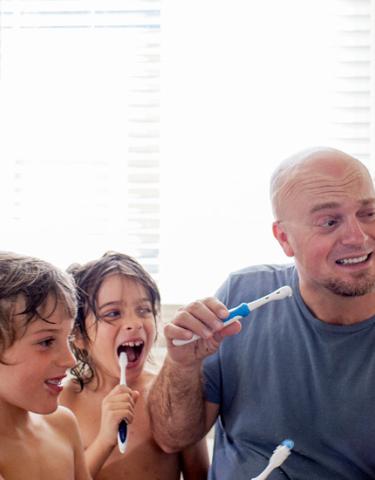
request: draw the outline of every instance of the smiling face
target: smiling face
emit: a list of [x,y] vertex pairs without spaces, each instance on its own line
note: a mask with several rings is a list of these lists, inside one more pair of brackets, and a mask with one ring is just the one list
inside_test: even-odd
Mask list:
[[346,297],[363,295],[373,291],[375,287],[375,195],[372,181],[364,167],[358,162],[340,152],[332,151],[323,155],[315,155],[292,172],[290,178],[279,193],[278,202],[278,221],[274,223],[273,229],[275,236],[288,256],[294,256],[300,279],[301,293],[307,295],[322,290]]
[[73,324],[73,319],[66,313],[66,309],[59,303],[55,309],[55,301],[50,295],[40,313],[43,317],[48,319],[49,323],[37,318],[23,328],[24,320],[21,316],[16,317],[17,313],[22,312],[24,308],[24,303],[22,299],[16,302],[14,317],[17,329],[17,339],[2,355],[0,366],[0,406],[14,406],[26,411],[30,411],[41,414],[49,414],[56,410],[57,406],[58,396],[62,389],[61,382],[66,375],[66,371],[76,363],[69,347],[68,340]]
[[86,318],[86,327],[90,340],[90,344],[86,346],[97,369],[102,375],[106,375],[118,381],[120,373],[118,361],[118,353],[122,348],[126,351],[128,359],[126,374],[128,382],[134,380],[141,374],[145,362],[149,354],[156,336],[156,324],[151,300],[142,285],[129,277],[115,273],[105,278],[99,289],[96,301],[98,320],[97,322],[94,315],[91,311]]

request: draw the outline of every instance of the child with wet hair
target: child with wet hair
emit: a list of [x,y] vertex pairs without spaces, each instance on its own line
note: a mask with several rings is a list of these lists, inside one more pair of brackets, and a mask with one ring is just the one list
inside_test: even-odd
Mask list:
[[43,480],[86,480],[91,478],[85,463],[84,453],[76,419],[69,410],[58,405],[58,398],[63,388],[62,383],[68,369],[74,367],[75,361],[69,346],[69,340],[76,312],[76,300],[74,283],[71,277],[47,262],[36,258],[9,252],[0,252],[0,461],[0,479],[13,480],[28,478]]
[[[154,480],[158,479],[179,480],[182,472],[186,480],[207,479],[208,457],[205,439],[181,452],[168,454],[163,452],[153,440],[146,401],[149,390],[155,375],[145,368],[146,363],[157,335],[157,322],[160,312],[160,294],[155,282],[142,266],[132,257],[118,252],[108,252],[100,258],[81,266],[74,264],[69,269],[75,279],[78,290],[78,309],[74,329],[73,350],[78,363],[71,371],[72,376],[61,399],[62,404],[70,408],[77,417],[83,440],[90,472],[95,479],[125,478],[129,480]],[[118,408],[118,396],[120,391],[125,391],[134,408],[133,422],[128,426],[126,451],[122,455],[117,447],[118,425],[122,419],[128,420],[129,413]],[[127,387],[119,386],[120,370],[118,358],[121,351],[125,351],[128,361],[126,371]]]

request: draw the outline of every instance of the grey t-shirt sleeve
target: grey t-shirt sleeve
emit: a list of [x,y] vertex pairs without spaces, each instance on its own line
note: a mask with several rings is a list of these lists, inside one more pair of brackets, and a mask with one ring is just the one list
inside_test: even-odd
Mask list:
[[221,402],[221,398],[222,384],[220,371],[219,367],[219,363],[218,352],[212,355],[205,359],[203,366],[203,391],[205,399],[210,402],[220,404]]

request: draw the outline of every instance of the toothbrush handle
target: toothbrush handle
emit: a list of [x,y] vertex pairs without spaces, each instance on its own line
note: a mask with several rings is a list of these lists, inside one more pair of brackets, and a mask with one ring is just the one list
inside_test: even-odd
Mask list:
[[224,326],[230,325],[230,324],[239,319],[248,316],[250,313],[250,309],[247,303],[241,303],[241,304],[229,310],[229,314],[227,318],[223,321]]
[[275,468],[269,465],[268,465],[264,471],[259,475],[256,477],[254,477],[250,480],[266,480],[274,469]]
[[120,452],[120,453],[124,453],[125,451],[126,444],[127,438],[127,423],[123,420],[122,420],[119,425],[118,432],[118,444]]
[[[229,325],[235,321],[241,318],[245,317],[250,314],[250,310],[247,303],[243,303],[234,308],[229,310],[229,314],[227,318],[223,322],[223,328]],[[181,346],[195,341],[200,338],[198,335],[194,334],[192,338],[187,340],[183,340],[175,339],[172,340],[173,345],[177,346]]]
[[[127,424],[125,420],[121,420],[119,424],[118,431],[118,445],[120,453],[124,453],[125,451],[127,439]],[[120,385],[127,385],[126,378],[126,368],[128,361],[126,353],[121,352],[120,357]]]

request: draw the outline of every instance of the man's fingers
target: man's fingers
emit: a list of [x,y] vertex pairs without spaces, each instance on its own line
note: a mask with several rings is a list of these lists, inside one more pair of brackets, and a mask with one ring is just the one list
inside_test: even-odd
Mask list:
[[217,335],[221,340],[225,337],[230,336],[237,334],[241,331],[242,326],[240,322],[238,320],[236,321],[235,321],[229,325],[223,328],[218,332],[214,335],[216,336]]

